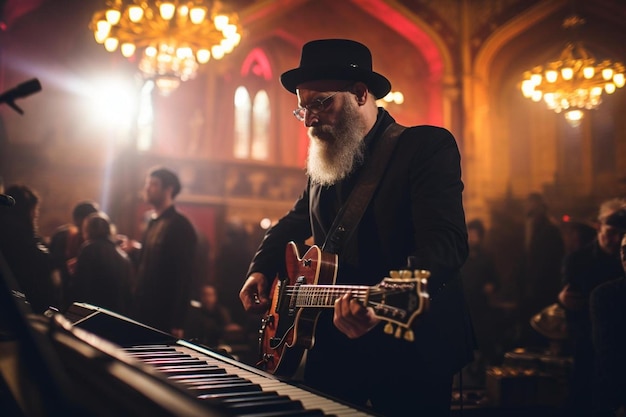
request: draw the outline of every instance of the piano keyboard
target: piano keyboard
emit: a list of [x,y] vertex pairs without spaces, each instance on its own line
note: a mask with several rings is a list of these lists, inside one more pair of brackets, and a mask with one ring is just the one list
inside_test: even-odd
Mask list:
[[181,385],[191,392],[200,401],[229,415],[250,417],[291,416],[311,416],[366,417],[375,415],[279,380],[274,376],[180,339],[175,345],[139,345],[122,348],[125,354],[155,369],[173,383]]

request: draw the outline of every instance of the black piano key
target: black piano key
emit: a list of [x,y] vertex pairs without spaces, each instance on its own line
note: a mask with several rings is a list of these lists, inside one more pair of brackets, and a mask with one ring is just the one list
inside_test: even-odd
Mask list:
[[288,398],[279,398],[271,400],[241,401],[240,402],[224,403],[223,405],[228,411],[238,415],[250,413],[272,412],[273,413],[285,411],[294,411],[303,409],[302,405],[299,401],[295,401]]
[[136,352],[156,352],[173,351],[178,352],[173,346],[169,345],[137,345],[135,346],[122,348],[122,350],[129,353]]
[[142,362],[152,365],[158,366],[163,365],[168,365],[168,364],[180,366],[194,365],[206,363],[197,359],[186,359],[188,360],[182,359],[183,360],[175,359],[156,359],[152,360],[148,359],[142,359]]
[[275,391],[254,391],[250,392],[229,392],[201,395],[196,398],[208,402],[214,402],[218,403],[225,400],[230,399],[262,398],[270,397],[274,397],[280,395]]
[[246,383],[240,384],[227,384],[210,386],[206,386],[188,387],[192,393],[196,396],[201,396],[209,394],[221,393],[236,392],[242,392],[242,393],[254,391],[262,391],[262,388],[258,384]]
[[129,353],[129,356],[136,358],[140,358],[143,360],[157,359],[166,358],[173,358],[188,359],[192,356],[173,351],[169,352],[143,352]]
[[162,365],[151,365],[156,369],[162,372],[167,374],[178,375],[191,375],[196,374],[200,372],[220,374],[226,373],[226,370],[215,365],[210,365],[205,362],[200,362],[193,365],[174,365],[170,364]]
[[183,384],[190,387],[202,386],[219,385],[228,384],[251,383],[251,381],[234,375],[231,375],[227,378],[211,380],[202,380],[190,381]]
[[167,376],[168,379],[179,382],[183,384],[190,382],[205,380],[212,380],[225,379],[235,377],[237,376],[223,372],[221,373],[198,373],[182,375],[173,375]]

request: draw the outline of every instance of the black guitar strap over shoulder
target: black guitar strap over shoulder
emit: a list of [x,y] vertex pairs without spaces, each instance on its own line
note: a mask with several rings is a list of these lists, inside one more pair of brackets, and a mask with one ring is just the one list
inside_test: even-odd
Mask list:
[[357,183],[337,215],[322,247],[325,252],[339,254],[344,244],[350,237],[361,219],[382,176],[384,170],[396,145],[398,138],[406,128],[394,122],[387,127],[372,152],[372,156],[363,168]]

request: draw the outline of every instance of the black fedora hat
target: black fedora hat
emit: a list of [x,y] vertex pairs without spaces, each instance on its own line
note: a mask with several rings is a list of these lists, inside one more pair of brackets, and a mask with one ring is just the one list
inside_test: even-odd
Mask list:
[[323,39],[308,42],[303,46],[299,67],[285,72],[280,77],[282,85],[289,91],[295,94],[297,86],[307,81],[326,80],[351,80],[364,82],[376,98],[383,98],[391,89],[391,85],[388,79],[380,74],[372,71],[372,58],[370,50],[364,45],[356,41],[345,39]]

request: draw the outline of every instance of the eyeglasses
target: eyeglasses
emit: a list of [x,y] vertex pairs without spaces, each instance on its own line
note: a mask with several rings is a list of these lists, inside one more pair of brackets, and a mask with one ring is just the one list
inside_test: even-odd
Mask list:
[[322,99],[315,100],[309,104],[298,108],[293,111],[293,115],[300,121],[304,121],[306,116],[307,111],[314,114],[318,114],[324,111],[329,107],[332,102],[330,99],[332,98],[341,91],[337,91],[332,94]]

